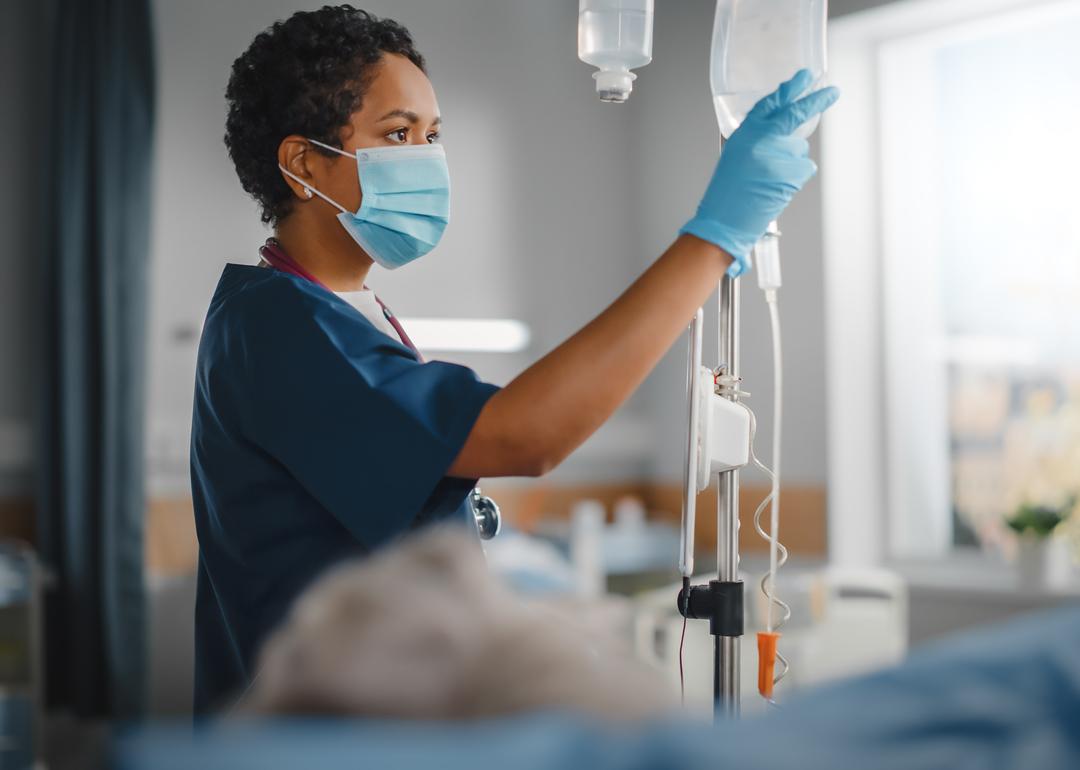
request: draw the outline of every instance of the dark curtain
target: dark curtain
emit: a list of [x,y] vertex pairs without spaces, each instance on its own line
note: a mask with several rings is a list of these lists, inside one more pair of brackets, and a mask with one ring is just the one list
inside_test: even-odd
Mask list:
[[143,570],[143,451],[145,342],[154,80],[150,0],[55,0],[51,68],[46,85],[51,99],[47,160],[46,247],[42,264],[41,326],[44,332],[44,368],[39,403],[40,444],[38,496],[38,533],[42,559],[55,576],[46,604],[46,669],[48,704],[87,717],[137,717],[143,707],[147,662]]

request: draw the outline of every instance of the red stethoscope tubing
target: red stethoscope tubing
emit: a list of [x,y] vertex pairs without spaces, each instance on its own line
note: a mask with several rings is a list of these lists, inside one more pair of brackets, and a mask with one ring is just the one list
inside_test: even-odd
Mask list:
[[[260,256],[274,269],[303,278],[333,293],[328,287],[307,271],[298,263],[290,257],[275,239],[268,239],[260,249]],[[423,361],[419,351],[409,337],[400,323],[390,310],[376,295],[375,298],[387,320],[395,330],[404,344],[408,347]]]

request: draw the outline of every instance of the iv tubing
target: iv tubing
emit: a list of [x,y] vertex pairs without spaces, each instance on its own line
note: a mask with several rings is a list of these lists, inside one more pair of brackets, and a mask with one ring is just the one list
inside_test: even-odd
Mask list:
[[775,581],[779,565],[779,514],[781,462],[782,408],[782,358],[780,322],[775,288],[764,292],[769,311],[773,353],[774,377],[773,438],[772,485],[769,541],[770,545],[769,579],[767,623],[767,632],[775,631],[773,620],[773,607],[776,601],[775,594]]
[[[787,561],[788,551],[779,540],[779,512],[781,475],[783,369],[781,335],[777,290],[782,284],[779,255],[779,229],[774,221],[756,248],[759,286],[763,291],[769,314],[773,357],[774,379],[773,428],[773,466],[771,470],[765,467],[753,453],[753,437],[756,431],[756,425],[751,412],[751,460],[769,476],[771,483],[770,492],[755,511],[753,521],[756,532],[769,542],[769,571],[761,578],[760,587],[767,600],[766,607],[765,631],[758,634],[759,658],[759,692],[769,703],[775,703],[772,698],[773,686],[785,676],[789,669],[789,663],[777,649],[778,632],[791,617],[790,606],[776,596],[776,581],[779,568]],[[770,507],[770,527],[768,533],[763,529],[761,518],[766,507]],[[779,618],[775,617],[777,609],[780,613]],[[779,671],[774,670],[778,661]]]
[[[768,495],[759,503],[753,515],[753,525],[758,535],[772,544],[771,538],[762,525],[762,515],[774,498],[771,490]],[[749,414],[751,425],[751,439],[750,456],[751,462],[763,472],[773,482],[776,477],[772,470],[763,464],[753,451],[753,444],[756,433],[756,417],[750,408],[743,403]],[[770,602],[781,612],[778,621],[773,624],[774,629],[765,634],[774,634],[787,623],[791,615],[790,606],[777,596],[772,595]],[[780,662],[780,671],[773,677],[772,684],[777,684],[783,679],[789,668],[788,660],[774,647],[776,661]],[[777,570],[785,564],[788,558],[787,548],[777,539]],[[760,589],[765,596],[771,595],[768,587],[774,572],[764,574],[759,584]],[[771,605],[768,611],[771,616]],[[771,695],[767,697],[771,703]]]
[[686,453],[684,457],[684,491],[680,541],[680,572],[682,576],[688,578],[692,577],[694,569],[694,540],[696,516],[697,475],[698,423],[697,378],[702,359],[702,345],[704,321],[703,309],[698,308],[690,327],[687,384],[688,412],[689,417],[688,424]]

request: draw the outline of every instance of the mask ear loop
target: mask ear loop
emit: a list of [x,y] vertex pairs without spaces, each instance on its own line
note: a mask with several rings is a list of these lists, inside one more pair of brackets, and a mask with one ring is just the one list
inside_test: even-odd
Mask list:
[[334,200],[309,185],[301,179],[287,170],[280,164],[278,164],[279,170],[284,174],[295,181],[303,187],[309,194],[313,193],[344,213],[349,214],[350,212]]
[[[280,164],[278,164],[280,170],[295,181],[303,186],[308,195],[309,200],[313,193],[337,208],[343,213],[349,214],[349,211],[333,200],[316,189],[308,185],[302,180],[287,170]],[[353,155],[342,150],[315,140],[309,138],[306,140],[315,145],[347,157],[353,157]]]
[[334,147],[312,139],[307,139],[310,143],[339,154],[349,158],[356,157],[351,153],[347,152],[339,148]]

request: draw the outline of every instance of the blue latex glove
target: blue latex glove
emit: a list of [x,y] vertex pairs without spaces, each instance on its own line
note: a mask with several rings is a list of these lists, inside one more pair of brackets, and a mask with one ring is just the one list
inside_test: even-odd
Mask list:
[[837,88],[829,87],[799,98],[814,81],[809,70],[801,70],[795,76],[758,102],[724,146],[713,176],[694,217],[679,231],[718,245],[735,259],[727,273],[736,278],[749,268],[752,249],[765,233],[770,223],[779,217],[795,195],[816,173],[817,167],[809,157],[808,141],[793,134],[799,126],[830,107],[840,97]]

